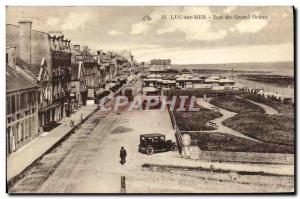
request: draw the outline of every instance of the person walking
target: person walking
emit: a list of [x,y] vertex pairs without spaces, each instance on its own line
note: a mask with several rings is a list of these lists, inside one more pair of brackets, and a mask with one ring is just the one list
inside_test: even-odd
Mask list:
[[121,147],[120,151],[120,155],[121,161],[119,162],[123,165],[124,163],[125,165],[126,159],[127,154],[125,149],[123,148],[125,147]]

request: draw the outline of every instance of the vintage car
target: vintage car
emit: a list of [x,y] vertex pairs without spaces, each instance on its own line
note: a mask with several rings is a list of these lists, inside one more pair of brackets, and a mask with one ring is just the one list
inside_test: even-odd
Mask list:
[[139,152],[148,154],[149,155],[150,155],[156,152],[169,151],[176,151],[177,149],[177,147],[175,143],[170,140],[165,140],[165,135],[157,133],[153,133],[155,134],[144,134],[140,135],[140,141],[139,148]]

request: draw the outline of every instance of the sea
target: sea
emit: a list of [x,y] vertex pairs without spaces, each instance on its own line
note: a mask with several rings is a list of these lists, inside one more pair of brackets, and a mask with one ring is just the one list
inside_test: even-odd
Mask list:
[[179,69],[186,69],[190,70],[194,69],[198,70],[199,73],[203,73],[215,75],[222,76],[229,78],[233,78],[237,85],[243,85],[249,88],[263,88],[265,91],[277,93],[292,97],[294,100],[294,85],[292,84],[287,86],[277,85],[279,84],[261,82],[255,81],[246,80],[245,78],[241,78],[238,74],[256,74],[273,75],[288,76],[294,78],[294,62],[268,62],[266,63],[237,63],[215,64],[202,64],[180,65],[173,65]]

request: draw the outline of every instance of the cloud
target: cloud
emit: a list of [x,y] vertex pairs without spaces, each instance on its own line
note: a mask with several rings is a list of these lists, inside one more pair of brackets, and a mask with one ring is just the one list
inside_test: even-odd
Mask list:
[[237,46],[228,47],[228,46],[218,48],[196,49],[191,48],[187,49],[179,48],[168,48],[160,47],[153,49],[144,49],[132,50],[132,52],[137,59],[144,61],[149,61],[154,58],[168,58],[172,60],[172,63],[179,64],[197,64],[202,63],[202,64],[225,63],[266,62],[270,62],[293,61],[293,43],[282,43],[284,44],[268,45]]
[[230,13],[238,7],[234,6],[228,6],[230,7],[226,7],[223,11],[223,13],[225,13],[229,14]]
[[[181,32],[185,34],[185,39],[189,41],[193,41],[195,40],[202,41],[219,40],[225,38],[227,34],[227,31],[222,29],[212,30],[211,25],[211,21],[207,19],[205,20],[194,19],[192,18],[193,19],[183,20],[185,19],[179,20],[171,20],[169,19],[165,20],[163,26],[157,30],[157,34],[163,34],[167,33],[176,32],[176,31]],[[182,16],[192,16],[196,14],[201,13],[201,15],[211,16],[212,15],[211,10],[207,7],[184,7],[183,9],[177,8],[177,9],[174,13],[174,10],[171,10],[171,12],[166,11],[166,15],[169,16],[175,13]]]
[[[269,19],[246,19],[248,20],[244,20],[236,24],[235,27],[240,33],[255,33],[260,31],[269,23]],[[256,11],[255,15],[259,15],[258,11],[257,13]]]
[[64,22],[61,26],[62,29],[73,30],[78,28],[81,27],[85,26],[87,22],[91,20],[92,18],[91,14],[87,12],[86,13],[80,12],[76,13],[72,13],[68,16],[65,18]]
[[117,36],[125,34],[124,33],[116,30],[113,30],[109,31],[109,34],[113,36]]
[[229,30],[231,32],[235,32],[236,29],[234,27],[230,27]]
[[134,24],[131,26],[131,30],[130,34],[135,35],[141,34],[147,32],[149,28],[147,24],[145,24],[146,22],[145,23],[141,22],[139,23]]
[[47,24],[51,26],[54,26],[58,24],[60,20],[59,19],[58,17],[49,17],[48,21],[47,19]]

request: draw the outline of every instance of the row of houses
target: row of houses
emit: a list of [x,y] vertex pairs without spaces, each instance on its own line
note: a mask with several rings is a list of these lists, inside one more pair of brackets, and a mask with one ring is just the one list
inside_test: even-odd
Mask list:
[[234,89],[235,81],[227,78],[215,76],[199,75],[194,75],[190,73],[183,71],[178,71],[178,73],[156,74],[153,73],[143,77],[143,93],[147,95],[150,94],[158,93],[163,89],[206,89],[219,90],[223,90],[227,88]]
[[102,50],[93,51],[87,46],[74,45],[69,38],[65,37],[61,32],[47,32],[32,30],[32,21],[20,21],[18,25],[6,24],[6,105],[7,153],[8,155],[14,152],[43,132],[48,131],[56,125],[64,117],[68,116],[82,106],[89,104],[97,103],[104,94],[109,94],[114,87],[119,86],[125,82],[127,77],[133,72],[137,64],[130,52],[126,53],[105,52]]

